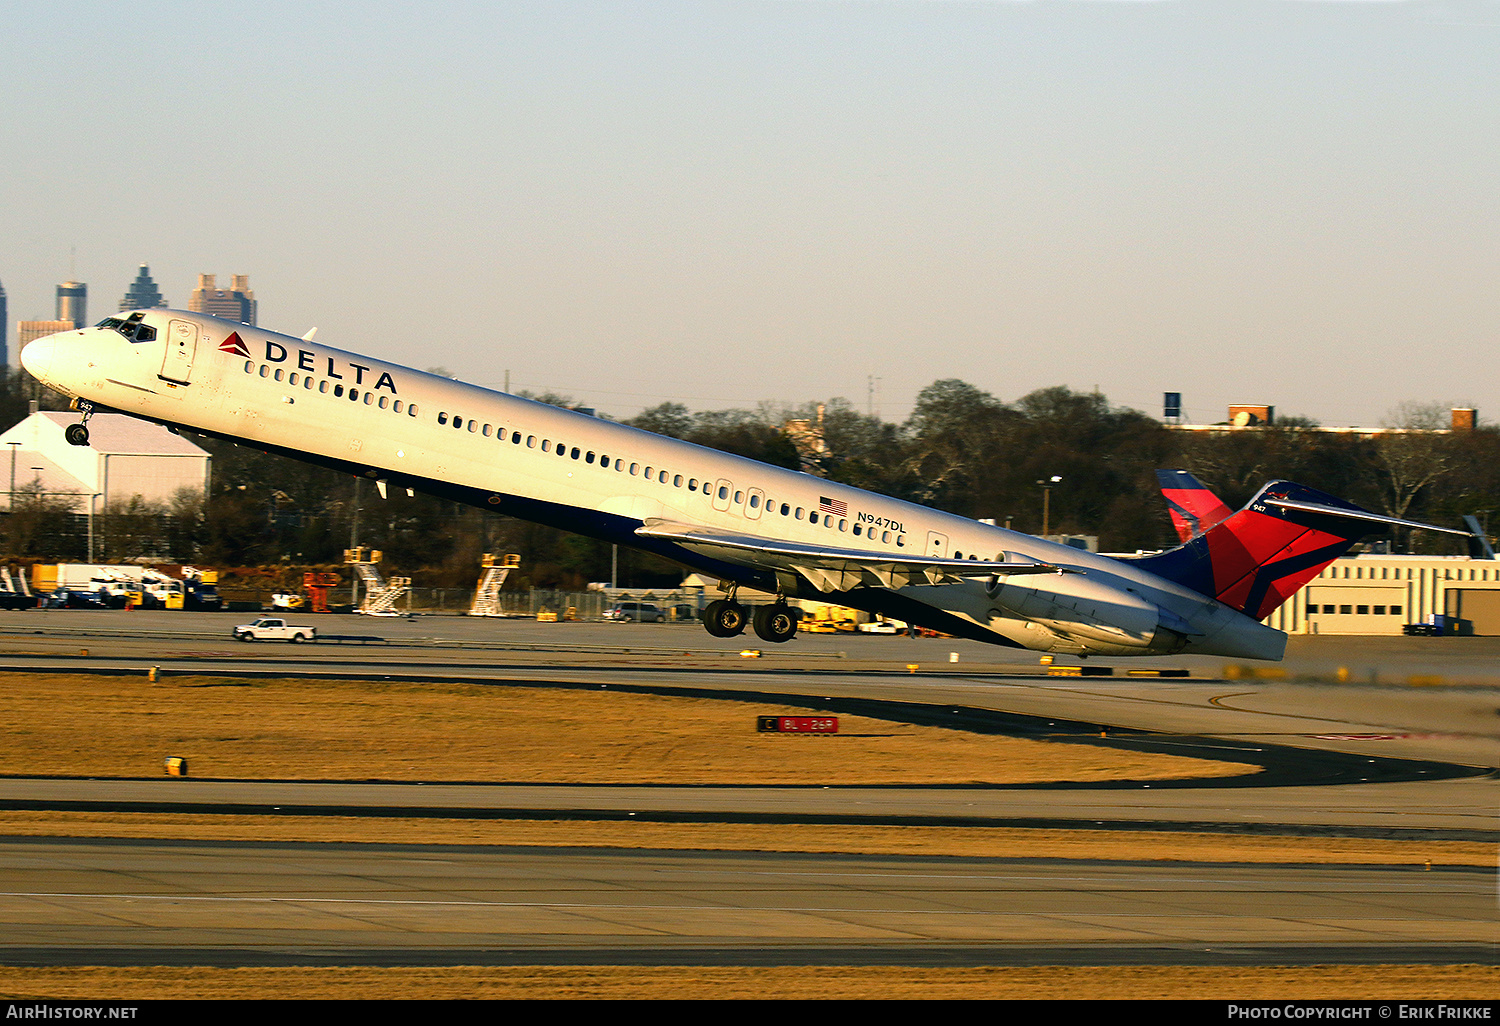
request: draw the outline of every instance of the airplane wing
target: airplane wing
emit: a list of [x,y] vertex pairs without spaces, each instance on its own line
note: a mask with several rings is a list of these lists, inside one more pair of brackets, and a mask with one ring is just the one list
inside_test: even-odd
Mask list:
[[643,537],[670,540],[698,554],[726,562],[776,572],[799,574],[821,592],[828,593],[866,586],[898,588],[914,584],[943,584],[978,577],[1082,572],[1020,557],[1001,561],[968,560],[813,545],[652,518],[635,531]]

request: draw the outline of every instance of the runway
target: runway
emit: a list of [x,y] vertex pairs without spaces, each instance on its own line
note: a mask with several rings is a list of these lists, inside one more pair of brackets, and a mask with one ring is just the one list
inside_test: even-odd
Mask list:
[[[1146,863],[430,846],[87,840],[0,838],[0,951],[7,962],[213,962],[217,964],[585,961],[628,962],[805,960],[983,963],[1252,961],[1496,961],[1495,869]],[[1500,690],[1495,685],[1410,687],[1377,666],[1336,687],[1313,679],[1214,679],[1205,665],[1192,680],[1043,677],[1032,658],[967,642],[813,637],[759,657],[741,657],[741,639],[715,643],[696,628],[436,620],[357,622],[359,632],[386,634],[391,644],[365,647],[237,645],[224,639],[236,617],[61,612],[0,613],[0,669],[390,677],[736,696],[765,695],[815,708],[881,709],[926,722],[1246,761],[1247,774],[1221,781],[1023,788],[574,786],[460,780],[370,783],[179,780],[0,780],[0,809],[265,813],[300,815],[654,819],[658,821],[1020,826],[1257,832],[1299,835],[1500,841],[1494,766],[1500,765]],[[1381,665],[1464,677],[1487,667],[1488,648],[1380,651]],[[1303,656],[1308,666],[1350,657],[1322,650]]]
[[830,964],[1290,964],[1491,961],[1495,942],[1493,873],[1475,870],[1095,863],[1065,861],[362,845],[9,840],[0,844],[0,959],[7,964]]

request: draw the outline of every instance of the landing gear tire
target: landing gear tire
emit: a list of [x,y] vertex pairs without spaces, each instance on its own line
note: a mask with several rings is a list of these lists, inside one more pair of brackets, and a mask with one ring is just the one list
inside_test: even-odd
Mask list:
[[753,627],[756,635],[765,641],[775,643],[785,643],[795,636],[798,625],[797,615],[787,606],[778,604],[757,608],[753,618]]
[[87,446],[89,442],[89,432],[86,426],[81,423],[68,425],[65,430],[65,438],[68,443],[75,446]]
[[709,604],[705,609],[703,615],[703,622],[706,629],[712,636],[726,638],[741,634],[745,627],[747,618],[744,606],[723,600],[718,600]]

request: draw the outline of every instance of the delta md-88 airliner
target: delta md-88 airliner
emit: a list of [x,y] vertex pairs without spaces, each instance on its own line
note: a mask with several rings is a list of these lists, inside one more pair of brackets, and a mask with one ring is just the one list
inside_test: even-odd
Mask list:
[[[967,638],[1043,652],[1117,656],[1186,653],[1279,660],[1287,636],[1259,622],[1361,536],[1408,522],[1373,514],[1336,498],[1290,482],[1269,483],[1243,508],[1166,553],[1123,558],[1098,555],[815,477],[330,347],[199,314],[153,308],[107,318],[95,327],[55,334],[29,343],[20,357],[27,370],[52,389],[73,398],[82,420],[67,429],[70,443],[88,445],[87,418],[101,408],[233,441],[376,481],[382,495],[391,487],[416,490],[660,554],[720,580],[725,597],[709,604],[703,618],[710,635],[733,638],[749,625],[766,642],[788,642],[799,624],[788,598],[826,600]],[[740,585],[777,597],[752,611],[737,600]]]

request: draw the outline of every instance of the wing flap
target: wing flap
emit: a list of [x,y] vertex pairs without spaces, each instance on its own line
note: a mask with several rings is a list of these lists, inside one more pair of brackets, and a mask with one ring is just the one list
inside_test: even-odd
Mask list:
[[672,541],[696,553],[725,562],[767,571],[796,572],[823,594],[849,590],[862,586],[895,589],[916,584],[938,585],[979,577],[1078,572],[1051,564],[1021,558],[985,561],[873,551],[810,544],[653,519],[636,530],[638,535]]

